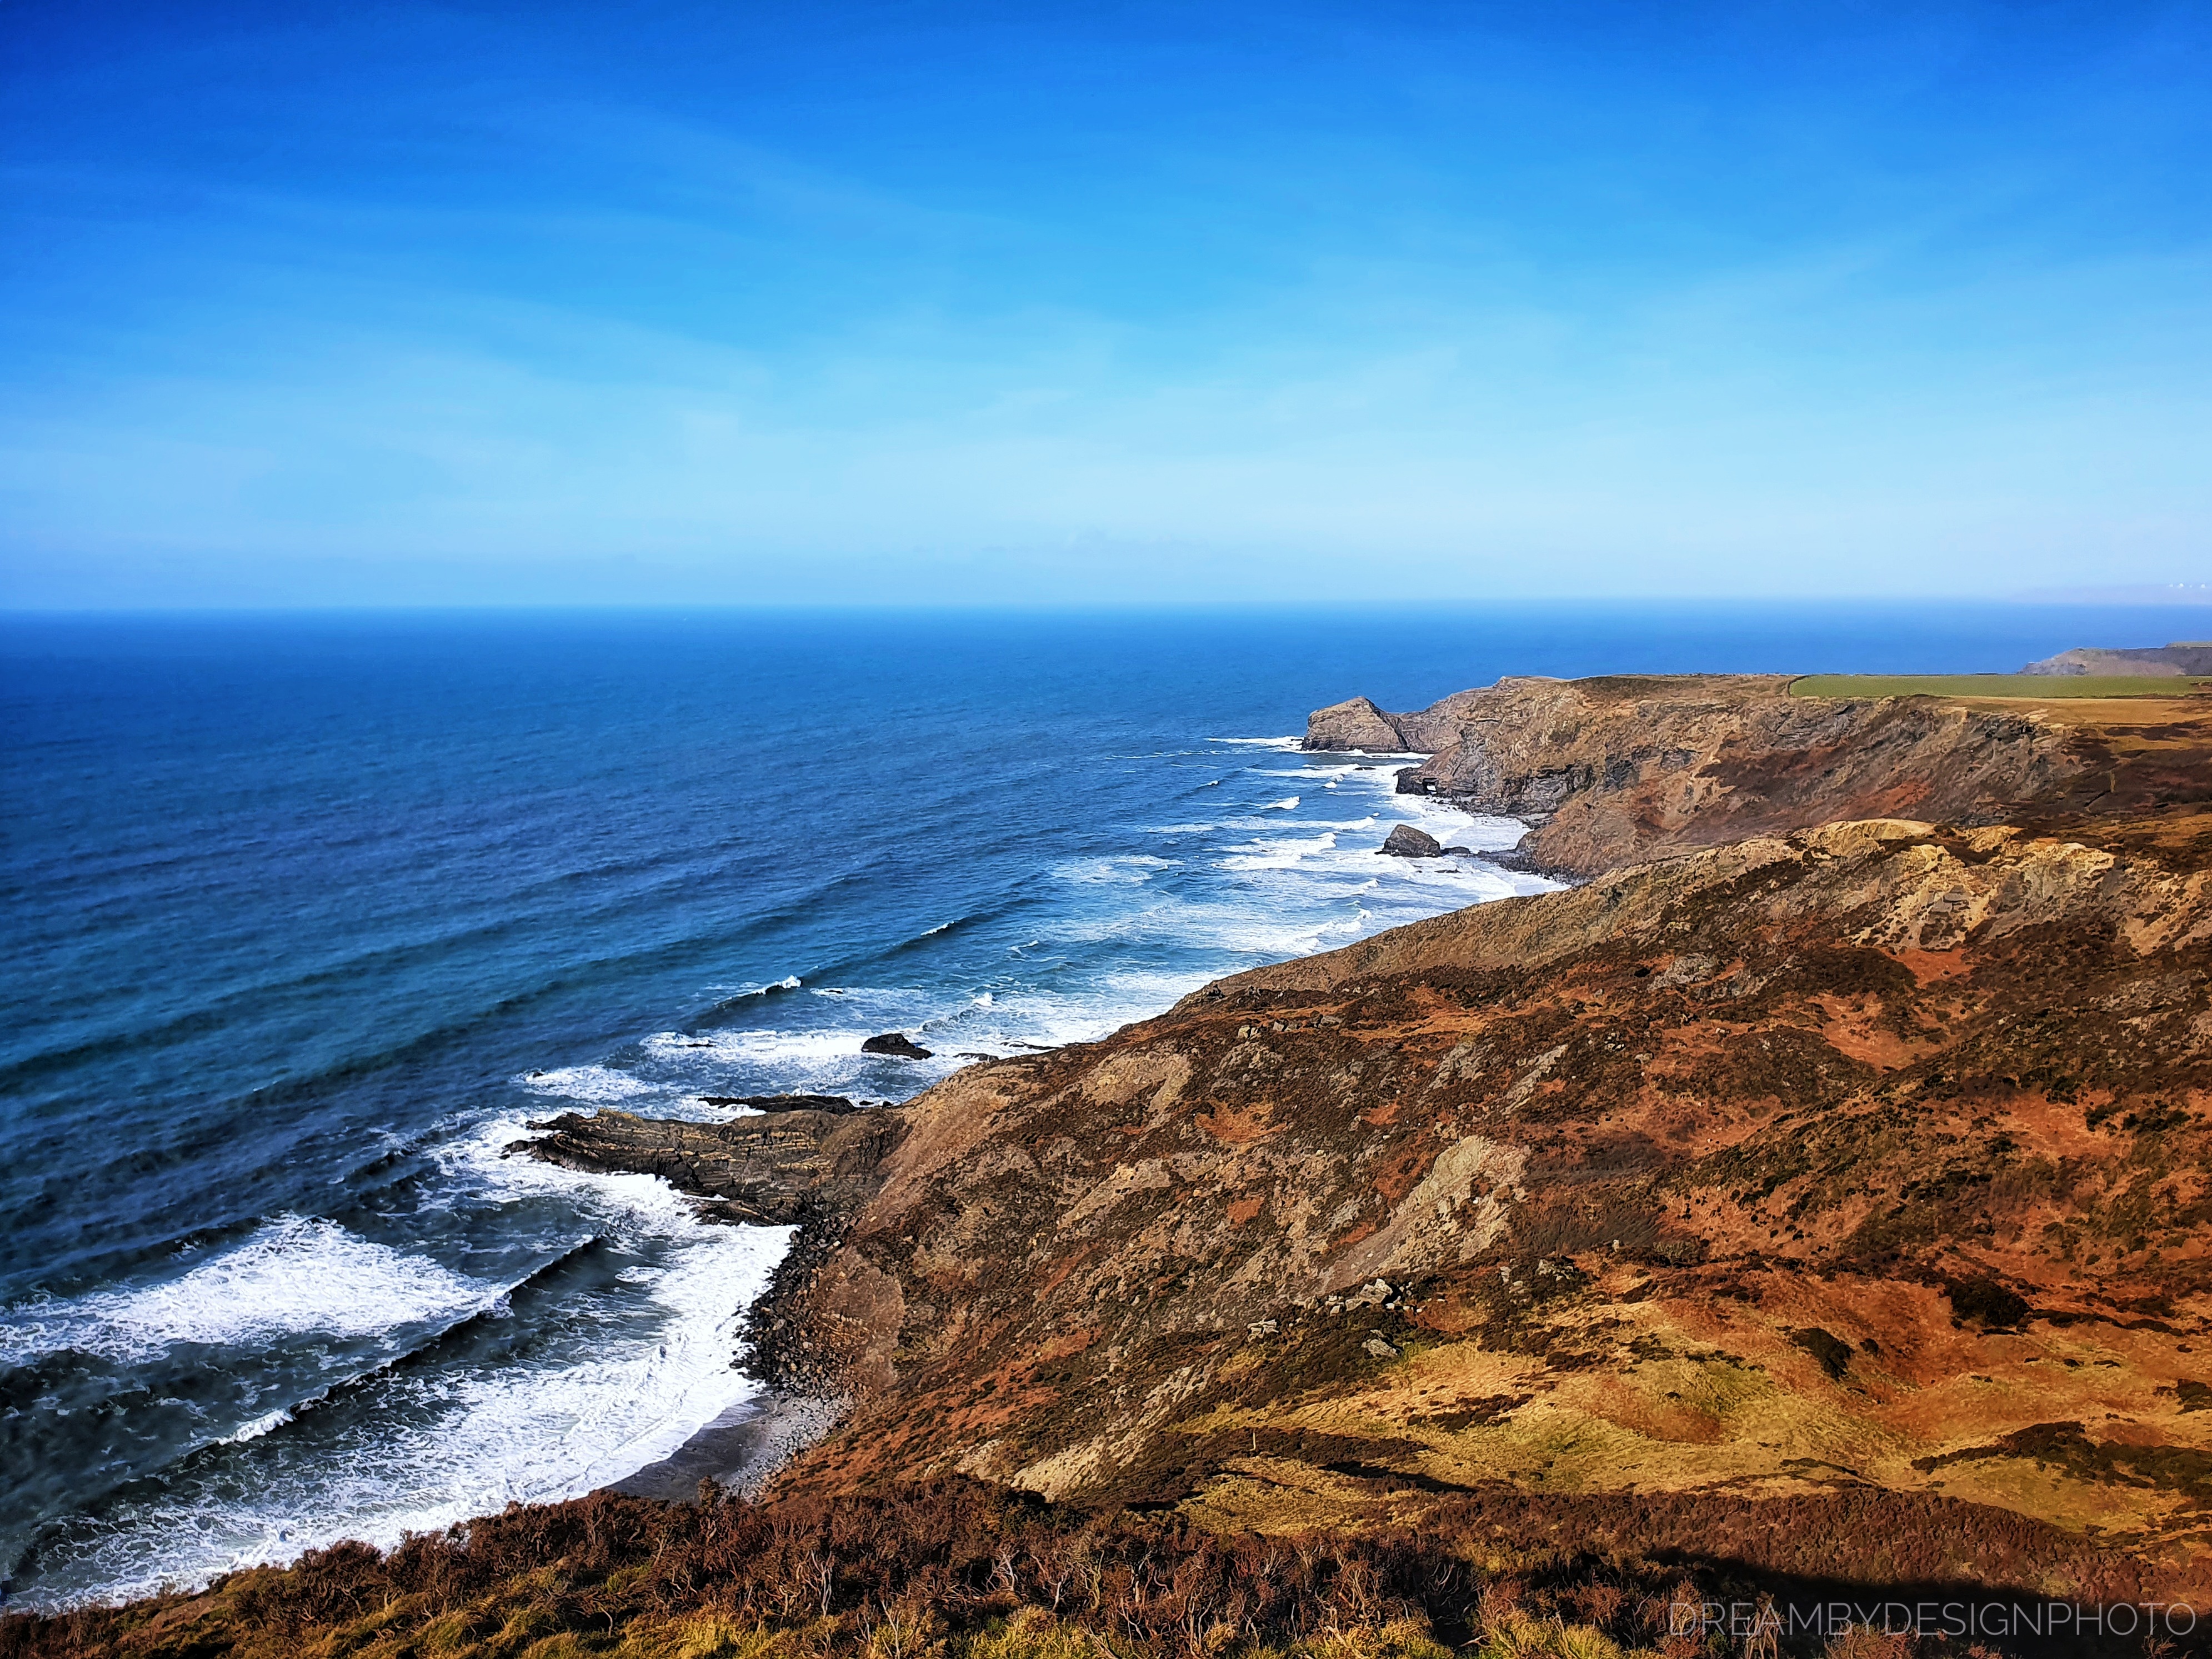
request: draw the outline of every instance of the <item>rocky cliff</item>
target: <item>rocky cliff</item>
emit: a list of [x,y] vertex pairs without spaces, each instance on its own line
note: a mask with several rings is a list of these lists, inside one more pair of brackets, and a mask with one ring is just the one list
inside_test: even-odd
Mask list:
[[1399,773],[1400,790],[1444,796],[1476,811],[1525,818],[1534,826],[1521,850],[1540,869],[1583,876],[1641,860],[1844,819],[1895,815],[1962,824],[2142,812],[2158,805],[2212,799],[2212,738],[2190,700],[2074,703],[1922,697],[1832,699],[1793,696],[1784,677],[1608,677],[1573,681],[1521,678],[1450,696],[1415,714],[1385,714],[1364,697],[1315,712],[1304,744],[1309,750],[1430,751],[1429,760]]
[[1221,982],[1101,1042],[973,1067],[890,1112],[851,1188],[755,1316],[764,1364],[786,1386],[835,1389],[844,1420],[780,1477],[783,1489],[833,1493],[956,1471],[1085,1504],[1171,1505],[1210,1525],[1280,1529],[1408,1520],[1459,1493],[1515,1491],[1532,1525],[1610,1525],[1660,1492],[1757,1507],[1846,1492],[1885,1548],[1972,1559],[1980,1516],[2062,1529],[2130,1583],[2204,1586],[2212,1493],[2212,817],[2174,814],[2069,838],[1891,819],[1834,824],[1613,872],[1579,889],[1476,908]]
[[2077,647],[2023,666],[2023,674],[2066,677],[2094,676],[2161,677],[2212,676],[2212,641],[2169,643],[2166,646],[2129,648]]

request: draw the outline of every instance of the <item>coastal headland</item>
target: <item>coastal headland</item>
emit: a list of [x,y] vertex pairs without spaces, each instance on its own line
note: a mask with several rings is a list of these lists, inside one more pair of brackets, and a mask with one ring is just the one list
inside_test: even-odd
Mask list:
[[[712,1527],[752,1528],[841,1633],[809,1648],[763,1580],[714,1652],[939,1652],[963,1631],[948,1591],[901,1637],[890,1588],[863,1620],[837,1590],[831,1531],[969,1563],[976,1607],[1047,1646],[1091,1617],[1040,1536],[1092,1538],[1091,1567],[1245,1584],[1330,1565],[1310,1603],[1378,1654],[1465,1639],[1498,1654],[1705,1653],[1742,1644],[1679,1613],[1728,1585],[1771,1611],[1797,1595],[2014,1597],[2086,1607],[2212,1602],[2212,697],[1906,697],[1796,695],[1786,677],[1507,680],[1403,714],[1354,697],[1312,715],[1309,749],[1417,755],[1398,787],[1530,822],[1522,856],[1573,886],[1461,911],[1218,981],[1099,1042],[971,1066],[906,1104],[851,1114],[806,1102],[716,1125],[570,1115],[520,1150],[582,1169],[650,1170],[731,1218],[799,1223],[798,1242],[751,1317],[750,1366],[804,1435],[754,1433],[720,1479],[762,1499],[678,1521],[614,1497],[556,1509],[477,1589],[562,1570],[588,1516],[688,1562]],[[1119,1638],[1134,1652],[1328,1644],[1279,1611],[1226,1626],[1214,1609],[1127,1592]],[[2047,1644],[1976,1625],[1984,1651],[2141,1651],[2140,1621]],[[238,1619],[236,1583],[161,1610],[173,1631]],[[354,1579],[420,1600],[431,1567],[361,1561]],[[584,1644],[585,1615],[537,1628],[579,1652],[618,1650],[612,1612],[603,1645]],[[269,1597],[306,1596],[299,1571],[264,1574]],[[1374,1605],[1350,1617],[1342,1584],[1365,1571]]]
[[1361,696],[1314,712],[1304,741],[1307,750],[1426,754],[1398,774],[1399,791],[1443,797],[1476,811],[1522,818],[1534,827],[1519,851],[1533,867],[1577,877],[1693,849],[1848,819],[1899,816],[1957,824],[2054,823],[2212,805],[2212,744],[2206,718],[2212,703],[2186,679],[2133,682],[2138,695],[2084,698],[2045,692],[2066,679],[1990,676],[1986,696],[1821,696],[1852,688],[1851,676],[1806,681],[1782,676],[1620,677],[1567,681],[1521,677],[1450,696],[1419,712],[1390,714]]
[[[2212,698],[2060,702],[1793,697],[1786,678],[1509,681],[1402,716],[1358,700],[1316,712],[1305,742],[1324,750],[1435,749],[1399,785],[1532,819],[1534,860],[1588,878],[1572,890],[1484,905],[1219,982],[1101,1042],[978,1066],[873,1121],[867,1174],[793,1183],[820,1216],[754,1319],[758,1361],[787,1388],[845,1401],[841,1424],[775,1477],[783,1489],[830,1493],[958,1474],[1088,1505],[1170,1505],[1219,1527],[1279,1529],[1404,1521],[1447,1495],[1498,1488],[1585,1505],[1657,1492],[1723,1493],[1749,1506],[1850,1492],[1910,1533],[1995,1510],[2131,1563],[2146,1583],[2204,1584],[2212,1492]],[[639,1127],[568,1119],[538,1155],[607,1164]],[[659,1133],[758,1143],[762,1120]]]

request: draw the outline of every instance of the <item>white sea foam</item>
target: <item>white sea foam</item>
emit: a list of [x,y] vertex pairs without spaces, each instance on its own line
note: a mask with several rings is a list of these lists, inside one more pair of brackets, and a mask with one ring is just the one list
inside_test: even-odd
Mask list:
[[[165,1581],[198,1585],[216,1573],[295,1556],[348,1537],[390,1547],[405,1532],[436,1530],[515,1502],[552,1502],[605,1486],[674,1451],[697,1431],[750,1396],[757,1387],[731,1366],[743,1309],[762,1291],[791,1231],[702,1224],[666,1185],[648,1176],[592,1176],[501,1154],[501,1147],[526,1131],[520,1119],[502,1119],[447,1147],[441,1161],[452,1171],[518,1198],[560,1192],[604,1225],[653,1244],[659,1265],[634,1277],[655,1328],[623,1341],[586,1342],[563,1364],[516,1364],[476,1374],[405,1373],[389,1379],[390,1399],[410,1407],[400,1422],[364,1421],[309,1456],[266,1461],[246,1486],[220,1481],[179,1496],[122,1504],[68,1553],[76,1575],[113,1596],[146,1594]],[[246,1425],[230,1438],[258,1459],[293,1414],[277,1411]]]
[[1176,861],[1151,855],[1134,854],[1072,860],[1052,866],[1051,873],[1063,880],[1085,884],[1142,884],[1152,880],[1154,872],[1172,868]]
[[280,1409],[255,1419],[240,1427],[228,1437],[230,1443],[241,1444],[260,1437],[295,1420],[294,1413],[289,1409]]
[[1552,884],[1471,858],[1402,860],[1376,856],[1392,822],[1413,823],[1447,843],[1493,850],[1512,846],[1526,828],[1514,820],[1478,818],[1428,797],[1397,795],[1394,771],[1369,761],[1333,760],[1290,768],[1256,765],[1238,775],[1249,778],[1299,777],[1338,786],[1331,801],[1344,815],[1294,817],[1297,799],[1253,801],[1243,816],[1158,825],[1151,833],[1211,842],[1168,891],[1147,886],[1115,902],[1103,902],[1058,924],[1056,936],[1075,945],[1109,941],[1203,963],[1217,974],[1251,959],[1273,959],[1333,947],[1382,928],[1460,906],[1543,888]]
[[274,1218],[237,1244],[184,1256],[185,1270],[136,1285],[96,1291],[75,1298],[21,1304],[0,1316],[0,1362],[20,1364],[37,1355],[70,1348],[126,1360],[144,1360],[184,1343],[241,1347],[302,1334],[357,1339],[446,1321],[495,1300],[500,1290],[462,1277],[428,1260],[358,1237],[332,1222],[288,1215]]
[[534,1072],[517,1079],[521,1085],[534,1093],[556,1097],[594,1106],[616,1104],[654,1092],[653,1085],[626,1072],[595,1064]]
[[1308,856],[1333,849],[1337,840],[1334,830],[1315,837],[1264,840],[1250,843],[1218,862],[1221,868],[1227,870],[1287,869],[1294,866]]
[[[1284,907],[1244,902],[1170,900],[1139,909],[1071,923],[1066,931],[1072,939],[1085,942],[1113,941],[1132,945],[1168,940],[1224,957],[1278,959],[1323,949],[1324,931],[1341,919],[1324,915],[1301,914]],[[1240,963],[1231,960],[1161,978],[1176,988],[1169,1001]],[[1164,1002],[1148,1007],[1132,1007],[1118,1024],[1158,1012]]]
[[1280,737],[1235,738],[1228,737],[1212,737],[1206,739],[1208,743],[1278,750],[1296,750],[1301,748],[1304,739],[1302,734]]

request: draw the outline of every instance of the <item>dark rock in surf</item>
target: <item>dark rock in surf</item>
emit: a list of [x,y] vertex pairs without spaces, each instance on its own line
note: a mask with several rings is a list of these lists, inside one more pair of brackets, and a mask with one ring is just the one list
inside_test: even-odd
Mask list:
[[562,1166],[599,1173],[640,1172],[658,1176],[689,1195],[709,1200],[701,1212],[710,1218],[762,1224],[788,1225],[854,1208],[880,1185],[876,1167],[905,1133],[904,1119],[896,1111],[840,1112],[795,1108],[720,1124],[648,1119],[609,1109],[586,1117],[570,1113],[531,1127],[544,1138],[515,1142],[505,1150]]
[[749,1107],[763,1112],[816,1111],[839,1116],[864,1109],[869,1103],[856,1103],[848,1097],[811,1094],[781,1094],[778,1095],[740,1096],[702,1095],[698,1097],[704,1105],[723,1108]]
[[1411,825],[1401,823],[1394,826],[1379,853],[1395,856],[1430,858],[1440,856],[1443,850],[1435,839]]
[[871,1036],[863,1042],[861,1048],[864,1053],[881,1054],[908,1059],[927,1059],[932,1057],[932,1052],[917,1045],[903,1034],[895,1032]]

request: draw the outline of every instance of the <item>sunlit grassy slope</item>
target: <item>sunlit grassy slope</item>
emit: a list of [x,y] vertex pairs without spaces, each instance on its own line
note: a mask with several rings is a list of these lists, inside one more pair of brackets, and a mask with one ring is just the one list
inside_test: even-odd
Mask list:
[[2078,676],[1984,674],[1912,676],[1818,675],[1799,678],[1790,686],[1792,696],[1820,698],[1936,696],[2048,700],[2181,696],[2201,692],[2212,686],[2212,679],[2172,676]]

